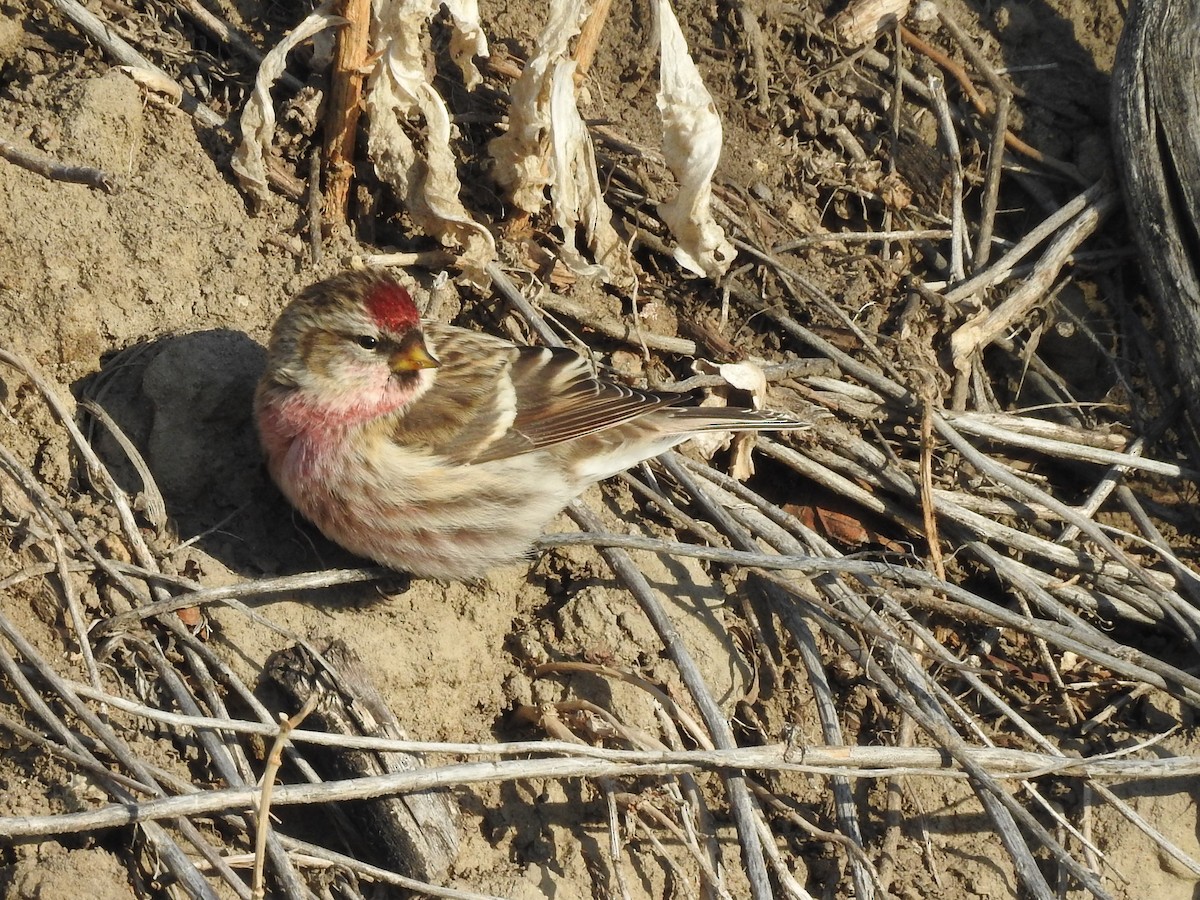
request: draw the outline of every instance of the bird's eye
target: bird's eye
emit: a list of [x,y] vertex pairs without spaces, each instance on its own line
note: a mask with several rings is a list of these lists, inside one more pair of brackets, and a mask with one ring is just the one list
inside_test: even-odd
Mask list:
[[360,335],[355,339],[359,346],[367,350],[373,350],[377,348],[379,343],[378,339],[376,337],[369,335]]

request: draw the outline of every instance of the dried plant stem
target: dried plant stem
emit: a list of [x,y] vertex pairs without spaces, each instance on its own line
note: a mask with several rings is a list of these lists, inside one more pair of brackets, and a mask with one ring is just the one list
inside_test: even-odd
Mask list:
[[[22,359],[0,349],[0,361],[20,370],[34,384],[67,431],[87,465],[89,473],[103,484],[113,502],[128,545],[141,568],[150,574],[150,595],[161,601],[167,599],[164,587],[153,579],[158,569],[156,560],[137,525],[127,499],[108,469],[97,456],[51,387]],[[250,772],[238,747],[236,757],[233,748],[205,733],[202,739],[213,763],[227,781],[235,785],[244,781]],[[199,708],[175,671],[162,657],[161,651],[145,648],[144,657],[157,667],[164,682],[173,687],[176,698],[185,711],[199,713]],[[279,874],[284,895],[295,898],[303,896],[303,885],[277,840],[272,838],[270,850]],[[61,511],[54,516],[106,574],[122,585],[127,584],[127,579],[119,569],[98,553],[78,533],[71,518]],[[36,481],[4,452],[0,452],[0,463],[17,474],[19,483],[48,510],[54,506]],[[210,703],[220,703],[218,691],[196,653],[194,645],[184,647],[185,656],[192,665],[192,676],[207,686]],[[179,621],[168,618],[163,623],[185,645],[195,640]],[[112,752],[140,778],[144,771],[133,758],[110,745]],[[138,590],[129,584],[129,596],[141,599]],[[142,477],[152,481],[148,469],[142,466]],[[97,731],[92,730],[104,739],[106,732]],[[92,640],[99,636],[93,631]],[[239,761],[244,764],[239,772]]]
[[41,508],[37,508],[36,513],[42,520],[50,534],[53,545],[59,580],[68,613],[88,676],[93,686],[99,689],[100,679],[87,629],[84,612],[68,566],[67,552],[60,534],[54,525],[49,515]]
[[611,4],[611,0],[598,0],[593,5],[591,10],[579,33],[574,56],[577,66],[575,75],[577,82],[586,77],[595,56]]
[[144,576],[161,584],[171,584],[188,588],[189,592],[177,597],[169,597],[149,603],[101,622],[92,632],[97,635],[112,633],[144,620],[186,608],[233,600],[237,598],[301,592],[338,585],[362,583],[395,577],[395,573],[381,568],[363,568],[365,569],[334,570],[268,579],[260,579],[239,584],[213,588],[202,588],[194,582],[153,572],[144,572]]
[[1000,78],[984,56],[951,16],[938,6],[938,15],[945,28],[958,43],[970,61],[988,82],[994,94],[996,107],[992,123],[992,136],[988,151],[978,230],[972,269],[977,270],[985,266],[990,256],[991,240],[993,232],[1005,146],[1008,135],[1008,119],[1013,90]]
[[[975,109],[982,115],[987,115],[988,111],[985,103],[964,69],[947,55],[902,26],[901,31],[904,42],[912,48],[925,55],[947,71],[957,80]],[[1030,145],[1010,131],[1005,131],[1004,144],[1011,150],[1054,170],[1076,182],[1081,182],[1081,177],[1077,169],[1072,165],[1048,155]]]
[[291,734],[315,708],[320,698],[319,694],[313,693],[293,717],[281,717],[278,732],[273,743],[261,781],[261,792],[255,816],[257,829],[255,847],[252,892],[255,900],[261,900],[265,896],[264,871],[268,835],[271,831],[270,818],[270,804],[276,776],[283,761],[283,750]]
[[[1200,757],[1126,759],[1115,753],[1085,759],[1014,750],[963,746],[964,758],[971,763],[967,772],[938,748],[858,747],[802,747],[780,744],[763,747],[743,747],[727,750],[667,752],[623,751],[575,745],[576,756],[560,759],[530,759],[458,764],[320,784],[278,785],[273,793],[273,806],[342,802],[457,785],[493,783],[530,779],[637,777],[716,770],[781,771],[866,778],[908,777],[971,778],[975,770],[986,771],[990,778],[1021,781],[1049,776],[1115,779],[1174,779],[1200,775]],[[257,804],[261,791],[253,785],[103,807],[85,812],[44,816],[13,816],[0,818],[0,837],[24,837],[73,833],[180,816],[208,815],[229,809],[251,809]]]
[[550,674],[586,672],[597,676],[617,679],[645,691],[687,730],[689,736],[701,746],[711,749],[712,745],[709,737],[700,724],[681,706],[662,690],[642,677],[632,673],[596,664],[577,662],[553,662],[539,665],[534,668],[533,674],[539,677]]
[[157,78],[177,89],[181,98],[181,107],[205,126],[223,129],[227,126],[226,120],[181,87],[165,72],[149,61],[97,17],[76,0],[51,0],[52,5],[64,16],[95,42],[110,56],[125,65],[133,66],[153,72]]
[[734,3],[741,27],[739,36],[747,44],[749,52],[749,68],[754,82],[756,107],[761,114],[766,114],[770,108],[770,81],[765,44],[759,19],[759,4],[740,0]]
[[10,141],[0,137],[0,157],[50,180],[83,184],[110,194],[117,190],[116,182],[113,176],[96,168],[66,165],[29,147],[21,147]]
[[[229,24],[212,13],[198,0],[174,0],[183,10],[214,38],[226,44],[239,55],[256,64],[261,64],[264,55],[249,38]],[[291,90],[300,90],[303,86],[302,82],[289,73],[285,72],[280,76],[280,81]]]
[[[886,894],[891,887],[899,849],[904,782],[899,776],[889,779],[888,783],[884,819],[886,828],[879,852],[878,875],[882,890]],[[915,726],[911,717],[901,714],[896,746],[907,748],[913,745],[915,733]]]
[[929,86],[940,129],[945,150],[950,162],[951,198],[951,253],[949,277],[952,283],[965,279],[964,255],[968,247],[963,202],[963,169],[957,134],[942,81],[937,76],[929,76]]
[[1068,226],[1070,222],[1112,192],[1110,186],[1103,181],[1092,185],[1034,227],[997,261],[971,278],[945,292],[945,299],[954,305],[1000,284],[1009,279],[1018,263],[1048,238]]
[[771,249],[771,253],[782,253],[827,244],[852,243],[871,243],[879,241],[922,240],[940,240],[950,238],[953,233],[947,229],[907,229],[855,232],[820,232],[774,245]]
[[984,268],[990,258],[1004,154],[1004,145],[1011,102],[1010,91],[1004,90],[998,94],[991,141],[988,151],[979,223],[972,263],[974,272]]
[[324,220],[328,226],[348,222],[350,189],[353,172],[360,102],[369,42],[370,0],[340,0],[337,12],[348,21],[339,31],[331,79],[331,88],[325,122],[325,189]]
[[[39,675],[102,742],[106,750],[130,770],[139,781],[161,795],[162,791],[151,774],[108,727],[72,693],[66,683],[40,656],[6,617],[0,614],[0,632],[26,661],[37,669]],[[89,757],[99,764],[78,738],[49,707],[19,669],[8,651],[0,647],[0,668],[30,709],[73,751]],[[147,822],[142,826],[163,863],[197,897],[216,899],[217,895],[197,872],[184,852],[157,822]],[[105,789],[122,804],[136,803],[134,796],[114,782],[105,780]],[[199,837],[192,829],[184,828],[185,820],[181,819],[177,822],[187,836]]]
[[365,256],[363,260],[367,266],[424,267],[434,268],[450,265],[456,258],[454,254],[443,250],[432,250],[428,251],[404,252],[373,254]]
[[[725,749],[734,748],[736,744],[730,725],[708,688],[699,669],[685,647],[680,636],[643,576],[623,550],[605,547],[601,554],[638,603],[662,642],[668,656],[679,671],[682,681],[692,695],[716,746]],[[758,900],[767,900],[771,893],[753,802],[743,778],[737,775],[727,775],[725,781],[733,818],[736,825],[752,896]],[[526,316],[527,322],[552,346],[562,346],[542,318],[515,288],[496,264],[491,263],[486,271],[513,305]],[[602,531],[594,514],[578,501],[574,501],[566,511],[584,530]]]
[[936,519],[933,483],[933,459],[932,416],[931,401],[927,399],[921,420],[920,467],[920,495],[925,537],[934,573],[941,581],[947,578],[939,540]]
[[1040,303],[1070,255],[1118,205],[1119,197],[1115,191],[1109,191],[1085,209],[1051,241],[1033,274],[998,307],[981,313],[958,328],[951,337],[950,344],[955,366],[959,374],[952,402],[953,408],[962,408],[963,384],[973,365],[976,355],[997,336],[1006,332]]
[[632,810],[649,824],[654,824],[669,831],[679,844],[688,848],[689,853],[701,872],[706,882],[713,887],[717,895],[725,900],[732,900],[731,896],[722,885],[723,880],[697,845],[684,833],[683,829],[653,804],[646,801],[638,795],[620,792],[616,794],[617,802]]
[[570,317],[581,324],[601,334],[633,345],[694,358],[698,352],[696,341],[642,331],[637,326],[636,317],[633,325],[613,320],[600,314],[586,305],[548,291],[537,298],[540,304],[552,312]]
[[[654,596],[651,588],[624,551],[606,548],[600,552],[639,602],[696,703],[717,747],[724,749],[733,748],[736,744],[728,722],[708,690],[701,673],[684,646],[681,637]],[[771,893],[767,872],[750,797],[743,778],[737,775],[727,775],[726,786],[743,853],[743,859],[753,895],[757,900],[769,900]],[[594,514],[575,501],[567,511],[584,528],[594,532],[601,528]]]
[[74,520],[60,505],[53,500],[33,475],[4,445],[0,443],[0,471],[4,471],[27,495],[37,507],[49,513],[58,527],[62,529],[93,563],[97,569],[105,573],[131,598],[144,602],[148,601],[147,595],[135,584],[126,577],[81,534]]
[[166,503],[149,467],[134,444],[102,406],[90,400],[81,400],[79,407],[100,422],[117,442],[137,472],[142,484],[142,508],[145,515],[157,531],[161,534],[167,522]]
[[291,852],[299,851],[324,862],[341,867],[362,877],[381,884],[394,886],[419,896],[437,897],[446,900],[506,900],[501,897],[431,884],[393,872],[321,846],[287,836],[280,835],[281,842]]

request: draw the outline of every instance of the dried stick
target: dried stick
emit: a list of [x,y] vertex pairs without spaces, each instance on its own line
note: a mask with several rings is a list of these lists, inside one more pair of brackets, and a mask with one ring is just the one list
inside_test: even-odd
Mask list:
[[281,834],[280,839],[288,851],[300,851],[316,859],[325,861],[376,882],[401,888],[418,896],[426,896],[456,900],[505,900],[505,898],[431,884],[399,874],[323,847]]
[[256,834],[252,891],[255,900],[261,900],[265,896],[264,879],[264,867],[268,835],[271,829],[270,820],[270,803],[276,775],[283,762],[283,750],[291,734],[315,708],[320,697],[314,692],[298,712],[290,718],[281,714],[278,732],[273,743],[261,781],[261,793],[256,812]]
[[[50,384],[21,357],[0,349],[0,362],[17,369],[37,387],[43,398],[68,433],[87,466],[90,475],[101,479],[115,507],[127,541],[136,559],[147,568],[157,568],[134,517],[126,497],[107,468],[99,458]],[[130,597],[140,598],[139,593],[109,560],[98,554],[78,533],[73,521],[63,513],[59,512],[54,515],[69,534],[79,542],[81,547],[107,575],[129,592]],[[21,484],[27,490],[34,491],[48,508],[53,506],[41,486],[34,481]]]
[[1076,524],[1082,533],[1097,543],[1114,558],[1129,568],[1133,575],[1147,587],[1156,601],[1162,603],[1168,614],[1188,632],[1195,632],[1190,623],[1200,621],[1200,615],[1172,591],[1164,590],[1140,564],[1121,549],[1095,524],[1047,493],[1030,485],[1005,470],[973,447],[941,416],[936,416],[935,427],[944,439],[956,449],[983,474],[1011,488],[1030,500],[1044,504],[1059,514],[1066,521]]
[[934,445],[932,433],[932,402],[927,398],[921,419],[920,464],[919,474],[920,480],[920,497],[926,543],[935,575],[942,580],[947,578],[937,530],[933,481],[933,457]]
[[[886,894],[890,890],[899,847],[903,797],[903,780],[897,776],[888,780],[886,805],[884,818],[885,830],[879,853],[878,875],[882,890]],[[912,747],[915,735],[915,724],[910,716],[902,713],[898,730],[897,747]]]
[[993,124],[992,138],[988,150],[979,224],[972,263],[974,271],[979,271],[986,265],[990,257],[993,233],[1004,154],[1004,144],[1011,101],[1011,93],[1005,90],[998,93],[996,111]]
[[945,229],[909,229],[856,232],[821,232],[812,234],[775,245],[771,249],[771,253],[783,253],[814,246],[820,246],[827,243],[872,243],[877,241],[922,240],[940,240],[952,237],[952,231]]
[[[138,780],[160,794],[161,790],[146,768],[105,724],[72,693],[66,683],[39,655],[7,618],[0,614],[0,631],[26,661],[35,666],[41,676],[67,705],[103,743],[107,750],[133,773]],[[75,752],[91,756],[81,742],[48,706],[20,671],[7,651],[0,647],[0,668],[32,711],[57,733],[62,741]],[[156,823],[148,823],[145,831],[163,861],[176,877],[197,897],[216,899],[217,895],[195,869],[186,855],[164,829]],[[137,802],[123,787],[109,781],[105,788],[115,799],[125,804]]]
[[[896,647],[889,660],[899,678],[895,681],[853,638],[834,622],[826,620],[821,623],[822,629],[857,660],[875,682],[936,741],[971,773],[977,796],[995,825],[1000,838],[1008,850],[1025,888],[1033,895],[1048,900],[1053,896],[1017,826],[1018,821],[1026,833],[1036,836],[1044,847],[1088,889],[1101,898],[1109,897],[1095,876],[1077,864],[1029,812],[991,776],[978,767],[968,763],[963,755],[967,745],[952,728],[945,712],[928,693],[929,678],[900,647]],[[865,603],[855,600],[852,614],[853,620],[868,624],[877,621],[876,615]],[[796,609],[781,609],[785,623],[800,615]],[[819,620],[826,617],[816,610]]]
[[29,470],[4,445],[0,443],[0,469],[8,474],[36,506],[49,512],[59,527],[70,536],[99,570],[110,576],[117,585],[130,597],[140,602],[148,602],[146,595],[132,582],[127,578],[82,535],[72,517],[57,503],[52,499]]
[[1089,782],[1091,789],[1116,808],[1118,812],[1154,842],[1161,849],[1194,874],[1200,876],[1200,863],[1163,835],[1161,831],[1139,814],[1134,808],[1111,791],[1107,786],[1093,782]]
[[[1106,471],[1099,484],[1094,488],[1086,501],[1080,508],[1082,513],[1091,519],[1111,494],[1120,484],[1129,469],[1127,465],[1119,464],[1112,466]],[[1075,525],[1066,525],[1058,537],[1059,543],[1066,543],[1075,539],[1080,532]],[[1129,455],[1140,458],[1145,443],[1143,438],[1136,438],[1129,447]]]
[[167,524],[166,503],[146,461],[132,441],[102,406],[91,400],[81,400],[79,406],[103,425],[117,442],[137,473],[142,483],[142,511],[160,535]]
[[1151,520],[1131,490],[1122,484],[1117,487],[1118,498],[1130,513],[1141,531],[1150,544],[1155,547],[1160,556],[1195,602],[1200,585],[1197,574],[1182,563],[1161,533]]
[[203,588],[189,580],[147,571],[146,576],[160,583],[189,587],[191,591],[176,597],[169,597],[142,605],[136,608],[109,618],[98,624],[92,631],[97,635],[111,633],[142,621],[193,606],[202,606],[210,603],[231,601],[236,598],[298,592],[345,584],[355,584],[396,577],[394,572],[380,568],[363,568],[346,570],[333,570],[267,579],[261,579],[223,587]]
[[[1023,428],[1022,417],[985,416],[977,414],[946,412],[945,417],[958,431],[1010,446],[1036,451],[1047,456],[1116,467],[1122,470],[1139,470],[1169,478],[1200,479],[1200,471],[1172,463],[1146,458],[1140,455],[1140,444],[1133,444],[1139,449],[1123,452],[1065,439],[1070,433],[1058,432],[1061,436],[1041,436],[1035,431]],[[1053,429],[1041,429],[1043,435],[1053,434]]]
[[[47,403],[67,430],[93,475],[101,477],[115,505],[127,540],[135,557],[143,567],[153,572],[157,570],[157,565],[134,520],[133,514],[124,495],[108,470],[96,455],[50,386],[23,360],[0,350],[0,361],[19,369],[36,385]],[[277,841],[272,839],[271,853],[276,861],[288,896],[300,896],[303,887]],[[105,572],[111,575],[117,583],[126,584],[123,575],[95,551],[75,531],[73,522],[63,513],[56,513],[56,517]],[[211,757],[231,784],[239,781],[236,761],[229,747],[217,742],[209,747]],[[177,685],[176,695],[185,706],[192,700],[165,661],[159,672],[169,681]],[[22,486],[38,495],[46,506],[50,500],[27,473],[19,472]],[[168,621],[164,624],[177,631],[177,637],[186,643],[191,637],[180,623]],[[17,464],[0,452],[0,462],[14,472]],[[161,599],[165,596],[162,586],[152,584],[151,593]],[[194,667],[194,674],[203,679],[207,676],[202,667]],[[143,470],[143,476],[152,486],[152,479],[147,470]],[[130,588],[130,596],[137,597],[137,590]],[[136,460],[140,457],[136,452],[131,457]],[[112,751],[120,758],[120,750]],[[154,662],[154,653],[148,656]],[[217,696],[215,689],[210,695]]]
[[68,612],[84,664],[93,687],[100,688],[100,680],[85,620],[84,612],[68,568],[67,553],[61,536],[45,509],[38,507],[34,510],[48,530],[52,541],[59,579]]
[[748,68],[752,72],[755,89],[755,102],[759,113],[766,114],[770,106],[769,86],[770,80],[766,59],[765,44],[758,16],[758,4],[739,0],[735,4],[739,22],[741,26],[740,37],[747,45],[750,59]]
[[707,884],[717,891],[717,895],[728,900],[732,900],[731,896],[722,885],[723,880],[697,845],[689,839],[681,827],[655,806],[637,795],[619,791],[616,795],[616,800],[632,810],[649,824],[655,824],[669,831],[681,845],[685,846],[693,860],[697,865]]
[[966,226],[963,208],[963,168],[957,135],[942,80],[931,75],[928,80],[930,91],[944,144],[951,165],[951,253],[949,277],[952,283],[965,279],[964,252],[966,245]]
[[[606,547],[600,553],[637,601],[655,629],[667,652],[696,703],[717,747],[732,748],[736,743],[728,721],[708,689],[698,668],[684,646],[682,640],[643,576],[624,551]],[[757,831],[756,816],[751,797],[742,776],[729,775],[725,782],[753,897],[757,900],[767,900],[771,894],[761,842]],[[487,266],[488,274],[514,306],[525,315],[531,326],[552,346],[561,346],[540,316],[508,280],[496,263]],[[581,502],[575,500],[567,511],[585,531],[602,531],[599,521]]]
[[[1005,702],[974,671],[962,670],[962,677],[1003,715],[1015,724],[1049,754],[1061,756],[1065,755]],[[935,658],[952,665],[956,663],[956,658],[933,635],[929,630],[914,620],[897,604],[885,598],[883,604],[897,620],[903,622],[913,635]],[[962,723],[986,745],[993,746],[993,742],[980,726],[976,715],[962,707],[952,695],[940,685],[934,684],[935,689],[944,706],[952,710]],[[1061,818],[1047,801],[1042,798],[1035,785],[1025,780],[1021,786],[1056,818]],[[1065,826],[1079,839],[1086,844],[1086,839],[1067,823],[1063,822]]]
[[348,22],[339,32],[332,72],[325,128],[325,190],[324,219],[328,226],[348,222],[350,185],[353,173],[358,120],[360,115],[360,100],[369,46],[370,0],[341,0],[338,11]]
[[[816,699],[824,739],[829,746],[843,744],[838,714],[823,663],[811,632],[796,632],[793,638],[809,677],[809,683]],[[662,461],[665,467],[687,491],[689,495],[705,505],[709,514],[736,545],[746,549],[758,549],[751,531],[735,521],[735,515],[692,478],[674,454],[664,454]],[[843,778],[833,778],[832,784],[838,818],[845,836],[860,849],[863,842],[849,781]],[[875,896],[871,880],[857,856],[850,856],[850,864],[857,897],[869,898]],[[785,550],[797,552],[801,549],[797,541],[789,540]],[[761,526],[752,533],[762,535]],[[787,602],[775,596],[774,602]]]
[[538,299],[539,304],[554,312],[571,318],[588,328],[608,337],[645,348],[649,348],[687,357],[695,357],[698,352],[696,341],[642,331],[634,326],[609,319],[582,303],[546,290]]
[[[914,49],[928,57],[948,72],[957,80],[970,101],[980,115],[988,115],[987,107],[965,70],[954,60],[901,25],[901,34],[904,42]],[[1070,164],[1052,157],[1033,147],[1010,131],[1005,131],[1004,143],[1010,149],[1066,176],[1076,183],[1083,181],[1077,168]]]
[[1073,220],[1111,192],[1110,186],[1102,181],[1089,187],[1025,234],[1018,242],[990,267],[944,293],[946,301],[955,304],[974,296],[1009,279],[1016,265],[1045,240],[1068,225]]
[[38,748],[102,779],[110,779],[116,784],[132,792],[136,792],[153,797],[154,789],[136,779],[118,772],[113,771],[102,763],[93,755],[75,750],[36,731],[5,715],[0,714],[0,731],[5,731]]
[[[600,552],[637,600],[654,628],[694,699],[717,747],[727,749],[735,747],[736,742],[727,720],[709,691],[698,668],[687,651],[678,632],[653,594],[652,589],[624,551],[606,548]],[[752,895],[758,900],[770,900],[771,891],[750,797],[743,777],[731,774],[726,777],[726,786],[742,849]],[[567,511],[583,529],[599,532],[602,528],[594,514],[576,501]]]
[[684,726],[690,737],[700,746],[712,750],[712,744],[708,735],[692,716],[661,689],[646,679],[633,673],[597,664],[564,661],[539,664],[533,670],[533,676],[540,677],[550,674],[562,674],[584,672],[601,677],[613,678],[634,686],[646,692],[674,718]]
[[[145,570],[156,574],[157,564],[134,521],[132,512],[124,495],[108,470],[96,455],[58,401],[53,391],[32,372],[26,372],[37,385],[68,431],[92,471],[102,478],[118,511],[118,516],[134,556]],[[219,694],[198,655],[193,637],[179,621],[167,618],[163,623],[184,645],[185,656],[191,665],[194,677],[207,686],[210,703],[220,704]],[[209,757],[230,784],[238,784],[243,773],[248,776],[248,767],[239,747],[208,741]],[[303,895],[303,887],[290,861],[275,837],[271,836],[270,851],[279,873],[284,891],[290,898]],[[158,653],[147,652],[147,658],[158,667],[161,677],[173,687],[178,702],[186,709],[198,712],[195,702],[174,671]],[[167,599],[163,585],[151,582],[151,594],[161,601]],[[144,470],[142,477],[153,484],[148,470]],[[15,365],[22,361],[9,361],[1,352],[0,359]],[[230,683],[240,686],[240,680],[233,678]],[[131,458],[138,459],[140,455],[135,452]]]
[[[661,776],[704,771],[775,771],[874,778],[898,775],[964,779],[986,771],[989,778],[1020,781],[1049,776],[1130,779],[1173,779],[1200,775],[1200,756],[1122,760],[1112,753],[1083,759],[1032,752],[964,745],[962,759],[948,760],[942,748],[852,747],[824,748],[776,744],[766,747],[741,747],[730,750],[670,752],[623,751],[577,746],[578,756],[561,759],[528,759],[460,764],[318,784],[283,784],[274,789],[273,806],[330,803],[463,785],[542,779]],[[183,816],[209,815],[228,809],[253,809],[261,794],[257,787],[245,786],[108,806],[73,814],[0,817],[0,837],[26,837],[74,833]],[[392,742],[394,746],[410,746],[412,742]],[[871,671],[882,673],[872,662]]]
[[[212,13],[197,0],[176,0],[186,13],[214,38],[228,45],[237,53],[246,59],[256,64],[261,64],[264,55],[251,40],[238,30]],[[298,91],[304,86],[302,82],[290,73],[284,72],[280,77],[280,81],[290,89]]]
[[561,342],[539,313],[510,279],[497,262],[493,261],[487,264],[485,271],[495,287],[528,323],[541,340],[549,346],[561,346]]
[[1053,282],[1073,251],[1095,231],[1100,224],[1119,204],[1119,195],[1111,190],[1082,211],[1048,246],[1033,274],[998,307],[981,313],[959,327],[951,337],[950,345],[955,367],[958,372],[952,406],[962,408],[965,380],[970,372],[977,354],[997,336],[1006,332],[1039,305],[1047,289]]
[[[816,643],[815,636],[802,619],[796,618],[790,629],[793,644],[799,652],[815,698],[824,739],[827,745],[835,746],[843,743],[838,711]],[[834,777],[830,781],[833,792],[836,813],[842,832],[855,847],[862,849],[863,839],[854,802],[854,797],[849,780],[844,777]],[[850,855],[849,860],[856,897],[871,898],[875,896],[874,886],[866,869],[857,855]],[[772,601],[777,604],[788,602],[782,597],[777,597]]]
[[362,257],[365,264],[369,266],[421,267],[436,268],[452,264],[456,258],[455,254],[444,250],[431,250],[427,251],[402,252],[373,254]]
[[125,65],[133,66],[151,71],[155,76],[179,91],[181,108],[207,127],[223,129],[227,126],[226,120],[181,87],[166,73],[148,60],[76,0],[51,0],[52,5],[65,17],[96,43],[110,56]]
[[937,7],[938,16],[943,25],[960,46],[967,57],[988,82],[995,96],[996,109],[993,117],[991,142],[989,146],[976,247],[973,263],[974,270],[982,268],[989,258],[1006,140],[1008,135],[1008,119],[1012,96],[1012,88],[1001,79],[979,50],[953,18]]
[[321,150],[314,142],[310,148],[308,160],[308,181],[305,200],[310,261],[314,269],[319,267],[323,258],[323,247],[321,175]]
[[593,61],[611,5],[611,0],[596,0],[578,35],[574,57],[577,65],[575,76],[577,84],[585,78]]
[[0,157],[50,180],[83,184],[110,194],[117,192],[117,185],[113,176],[96,168],[66,165],[29,147],[20,147],[8,140],[0,137]]

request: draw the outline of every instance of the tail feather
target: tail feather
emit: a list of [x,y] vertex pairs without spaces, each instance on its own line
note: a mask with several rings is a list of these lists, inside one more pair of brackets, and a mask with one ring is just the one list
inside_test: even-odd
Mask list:
[[676,433],[714,431],[742,431],[795,430],[809,428],[812,423],[799,420],[782,412],[724,407],[669,407],[661,410],[666,433]]

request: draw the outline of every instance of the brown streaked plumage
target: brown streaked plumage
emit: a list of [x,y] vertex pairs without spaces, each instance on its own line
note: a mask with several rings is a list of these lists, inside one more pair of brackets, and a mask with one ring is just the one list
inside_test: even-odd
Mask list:
[[331,539],[355,553],[420,576],[467,578],[520,557],[555,515],[590,484],[654,456],[701,431],[799,428],[803,423],[769,412],[683,406],[687,396],[636,389],[597,377],[586,360],[569,350],[518,346],[498,338],[452,326],[421,322],[406,290],[383,272],[346,272],[304,289],[277,319],[268,350],[268,365],[256,393],[256,418],[271,475],[292,504]]

